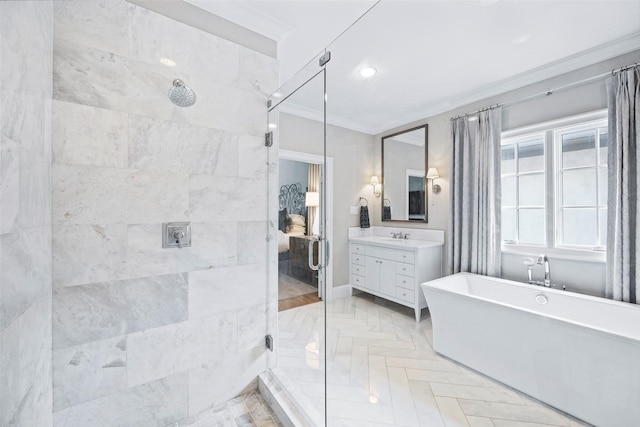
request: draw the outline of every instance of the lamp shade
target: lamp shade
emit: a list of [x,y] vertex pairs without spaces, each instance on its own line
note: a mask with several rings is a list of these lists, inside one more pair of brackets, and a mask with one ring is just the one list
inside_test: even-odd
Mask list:
[[373,175],[371,178],[370,183],[372,185],[377,185],[379,184],[379,180],[377,175]]
[[434,179],[439,177],[439,174],[436,168],[429,168],[427,172],[426,178],[429,179]]
[[319,192],[306,192],[305,195],[305,206],[308,207],[318,207],[319,205]]

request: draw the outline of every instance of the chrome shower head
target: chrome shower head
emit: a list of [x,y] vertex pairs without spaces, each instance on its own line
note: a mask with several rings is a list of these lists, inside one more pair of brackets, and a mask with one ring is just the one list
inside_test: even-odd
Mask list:
[[169,91],[169,97],[172,102],[176,105],[182,107],[188,107],[193,105],[196,101],[196,95],[194,91],[190,88],[185,85],[184,82],[176,78],[173,82],[173,87]]

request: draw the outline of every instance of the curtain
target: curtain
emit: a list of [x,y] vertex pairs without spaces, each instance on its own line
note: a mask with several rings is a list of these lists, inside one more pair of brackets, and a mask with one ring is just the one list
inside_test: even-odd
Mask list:
[[467,116],[452,120],[452,142],[449,228],[450,232],[450,242],[448,248],[448,273],[469,272],[498,277],[501,273],[501,252],[500,219],[501,206],[500,163],[501,107],[479,112],[476,121]]
[[[320,164],[309,164],[308,173],[308,192],[320,192]],[[312,208],[308,208],[307,213],[307,235],[313,235],[312,226],[318,213],[318,207],[314,207]]]
[[608,134],[608,199],[606,296],[611,299],[637,303],[640,289],[637,279],[637,264],[640,260],[640,242],[638,228],[640,211],[638,201],[638,172],[639,150],[637,143],[640,135],[640,71],[637,67],[616,74],[607,80],[609,129]]

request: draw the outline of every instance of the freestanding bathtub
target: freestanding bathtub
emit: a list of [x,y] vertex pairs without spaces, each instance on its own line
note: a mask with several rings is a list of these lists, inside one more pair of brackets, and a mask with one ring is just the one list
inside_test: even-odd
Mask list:
[[467,273],[461,273],[421,284],[432,317],[434,349],[439,353],[580,419],[599,427],[619,426],[624,427],[640,425],[640,306],[616,301]]

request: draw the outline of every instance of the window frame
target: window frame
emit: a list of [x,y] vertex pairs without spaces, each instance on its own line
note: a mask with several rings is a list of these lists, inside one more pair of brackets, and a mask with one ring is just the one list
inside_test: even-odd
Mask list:
[[[605,109],[548,121],[528,126],[503,131],[501,135],[501,145],[508,145],[502,143],[506,139],[511,139],[510,146],[514,139],[533,137],[536,133],[544,135],[544,144],[545,168],[544,172],[545,190],[545,243],[541,245],[520,243],[502,240],[501,244],[502,252],[516,254],[527,254],[543,252],[552,257],[574,260],[606,263],[606,248],[600,247],[587,248],[558,244],[559,228],[561,222],[557,211],[562,209],[561,202],[561,194],[557,186],[561,183],[558,176],[560,172],[558,165],[560,159],[557,150],[561,150],[561,144],[554,143],[556,132],[563,130],[565,134],[567,129],[579,128],[583,126],[603,127],[597,123],[607,120],[608,113]],[[602,167],[596,162],[596,170]],[[596,204],[600,195],[596,193]],[[596,140],[596,149],[599,145],[599,140]],[[516,209],[520,208],[516,204]]]

